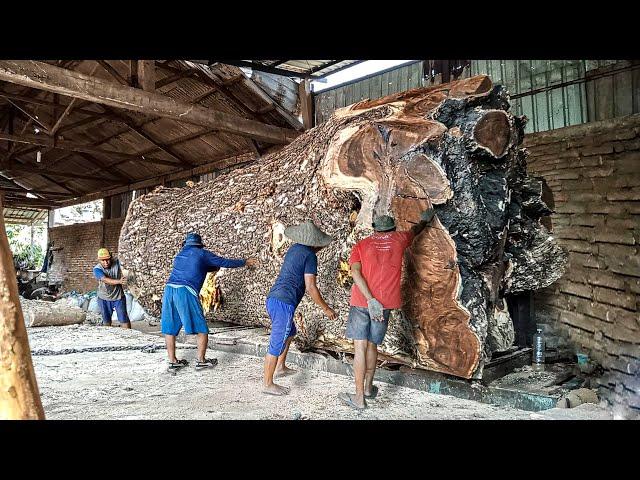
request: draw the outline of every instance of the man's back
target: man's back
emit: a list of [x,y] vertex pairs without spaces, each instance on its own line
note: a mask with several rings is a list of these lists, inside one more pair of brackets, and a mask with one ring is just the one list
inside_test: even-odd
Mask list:
[[185,246],[175,257],[172,271],[167,283],[169,284],[190,286],[198,293],[202,287],[207,273],[215,271],[222,267],[231,268],[242,266],[245,264],[245,260],[233,260],[222,258],[203,248],[192,246]]
[[[387,309],[393,309],[400,308],[402,304],[400,285],[404,251],[412,242],[414,235],[410,230],[405,232],[383,232],[377,233],[360,241],[353,247],[350,260],[351,265],[357,262],[361,263],[361,272],[373,296]],[[354,283],[351,294],[351,305],[360,307],[367,308],[367,300]]]
[[280,273],[268,295],[268,297],[276,298],[287,304],[297,306],[304,295],[305,289],[304,274],[317,274],[317,257],[314,248],[296,243],[292,245],[286,253]]

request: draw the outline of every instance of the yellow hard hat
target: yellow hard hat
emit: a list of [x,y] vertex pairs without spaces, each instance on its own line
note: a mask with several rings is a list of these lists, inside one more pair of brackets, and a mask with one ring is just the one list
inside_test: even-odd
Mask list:
[[100,248],[98,251],[98,259],[101,260],[109,259],[111,258],[111,254],[107,248]]

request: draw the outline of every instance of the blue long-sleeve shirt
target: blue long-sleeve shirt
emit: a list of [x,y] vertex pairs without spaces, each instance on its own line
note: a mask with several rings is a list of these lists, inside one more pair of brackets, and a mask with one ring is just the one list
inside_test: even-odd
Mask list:
[[173,269],[167,283],[177,285],[185,285],[190,287],[199,293],[208,272],[216,271],[220,268],[235,268],[244,266],[247,262],[242,259],[228,259],[218,256],[203,248],[194,246],[185,246],[176,256],[174,260]]

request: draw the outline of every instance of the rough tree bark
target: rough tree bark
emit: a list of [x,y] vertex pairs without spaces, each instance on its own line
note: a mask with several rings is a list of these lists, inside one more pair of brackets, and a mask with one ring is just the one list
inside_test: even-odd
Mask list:
[[[0,220],[0,419],[44,419],[45,417],[33,368],[28,340],[19,299],[12,254],[10,250],[4,223],[4,216]],[[0,195],[0,210],[2,210],[2,195]]]
[[75,308],[56,304],[51,302],[35,300],[28,300],[21,298],[21,305],[24,316],[26,327],[62,326],[83,323],[86,319],[86,312],[79,308]]
[[305,133],[282,150],[263,157],[259,162],[207,182],[182,189],[161,188],[132,202],[120,236],[119,252],[124,264],[135,272],[136,282],[130,285],[146,308],[158,315],[163,288],[174,258],[187,231],[199,231],[208,247],[219,254],[232,257],[258,256],[261,265],[255,270],[223,270],[215,276],[221,295],[215,317],[237,323],[269,325],[264,303],[290,241],[283,236],[284,227],[311,218],[336,240],[319,254],[319,286],[329,304],[339,313],[339,321],[329,322],[307,297],[296,311],[298,347],[353,352],[353,344],[344,337],[351,283],[347,262],[353,243],[372,233],[371,224],[374,215],[392,214],[403,231],[418,221],[421,210],[433,205],[437,218],[417,237],[406,256],[403,283],[404,306],[392,315],[387,337],[379,352],[388,360],[468,378],[481,376],[483,366],[493,352],[506,349],[513,343],[513,326],[504,307],[504,294],[548,286],[562,275],[567,256],[541,225],[538,218],[549,211],[537,194],[536,181],[526,176],[525,152],[517,147],[522,141],[525,119],[511,116],[506,92],[483,75],[443,85],[417,89],[373,101],[364,101],[336,111],[329,121]]

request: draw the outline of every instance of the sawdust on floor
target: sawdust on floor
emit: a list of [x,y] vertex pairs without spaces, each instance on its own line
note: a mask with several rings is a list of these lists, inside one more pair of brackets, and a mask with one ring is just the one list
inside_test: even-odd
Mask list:
[[[260,393],[263,363],[261,358],[209,350],[206,356],[218,358],[220,364],[214,369],[196,372],[193,367],[196,349],[179,349],[178,356],[190,361],[191,365],[174,375],[167,373],[166,350],[158,350],[154,353],[145,353],[140,350],[77,353],[62,355],[34,355],[33,360],[46,416],[50,419],[348,419],[512,419],[550,418],[549,411],[536,413],[502,407],[380,383],[378,399],[369,401],[368,410],[358,412],[342,404],[336,395],[343,391],[353,391],[353,378],[319,371],[298,369],[298,373],[280,380],[281,384],[291,387],[291,393],[280,398]],[[152,344],[162,345],[162,338],[134,330],[83,325],[28,329],[31,351],[104,346],[142,346]],[[560,411],[552,418],[605,418],[603,410],[589,411],[581,415],[576,408],[569,415]]]

